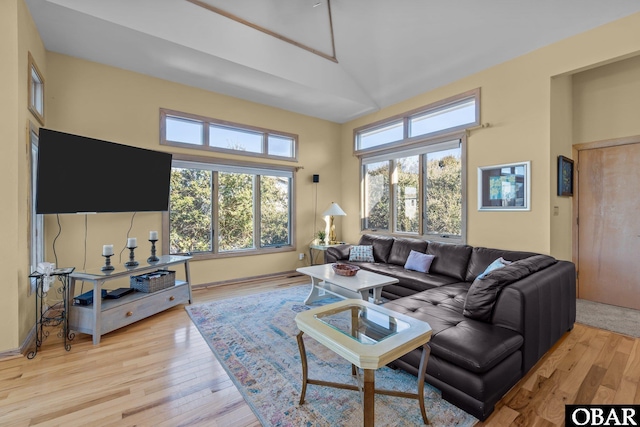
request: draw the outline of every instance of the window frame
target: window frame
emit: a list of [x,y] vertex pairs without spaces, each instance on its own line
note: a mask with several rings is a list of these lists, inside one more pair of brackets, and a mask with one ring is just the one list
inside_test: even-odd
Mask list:
[[[44,235],[44,215],[35,213],[36,199],[37,163],[39,147],[39,129],[31,122],[29,122],[27,144],[28,144],[29,186],[30,195],[29,200],[28,234],[29,236],[29,260],[31,271],[35,271],[39,262],[44,262],[45,258]],[[31,283],[29,290],[29,296],[35,291],[35,284]]]
[[[45,123],[45,80],[32,55],[31,52],[28,52],[28,109],[43,127]],[[38,106],[34,101],[39,92],[42,106]],[[34,72],[39,80],[34,82],[33,76]]]
[[[425,138],[410,145],[403,144],[401,149],[390,149],[360,156],[360,177],[361,181],[360,200],[360,212],[361,218],[360,223],[361,233],[367,233],[405,237],[421,238],[433,241],[452,243],[466,243],[467,235],[467,212],[468,208],[467,195],[467,160],[466,156],[467,146],[467,134],[465,130],[432,137]],[[426,195],[428,190],[425,185],[426,179],[426,166],[424,159],[427,153],[441,151],[437,149],[448,142],[459,141],[461,165],[461,196],[462,200],[461,213],[461,236],[438,233],[426,233]],[[418,193],[420,198],[418,203],[419,215],[418,233],[397,231],[397,185],[393,177],[396,167],[396,159],[407,157],[411,154],[419,154],[419,170]],[[389,195],[389,229],[385,230],[365,228],[366,214],[365,210],[366,202],[366,189],[365,185],[366,165],[383,161],[389,161],[389,186],[387,190]],[[385,159],[393,156],[394,158]]]
[[[286,132],[226,121],[198,115],[162,108],[160,108],[160,144],[175,147],[209,151],[230,154],[274,160],[282,160],[292,162],[298,162],[298,135]],[[209,130],[210,126],[215,126],[227,128],[241,132],[246,132],[262,134],[262,153],[216,147],[210,144],[210,134]],[[167,117],[199,122],[203,124],[202,144],[192,144],[168,140],[166,136],[167,130],[166,121]],[[292,148],[293,152],[291,157],[268,154],[268,144],[269,136],[291,139],[293,144]]]
[[[410,146],[432,138],[468,129],[480,125],[480,88],[476,88],[468,91],[433,103],[393,116],[353,129],[353,155],[360,156],[392,149],[400,149],[406,146]],[[454,105],[459,104],[472,99],[475,101],[475,120],[472,122],[413,137],[409,137],[410,127],[410,122],[412,118],[427,114],[445,110]],[[365,149],[358,148],[360,134],[387,127],[395,123],[402,123],[403,129],[403,138],[399,140],[389,142]]]
[[[221,252],[219,248],[218,235],[219,214],[218,203],[218,171],[214,171],[213,175],[212,208],[212,225],[213,231],[211,251],[192,253],[194,260],[214,259],[296,251],[296,205],[295,196],[297,167],[284,166],[233,160],[218,158],[179,154],[173,154],[172,168],[174,162],[198,165],[208,165],[213,170],[217,168],[230,168],[247,169],[247,173],[252,173],[254,177],[254,188],[253,199],[254,207],[253,232],[254,248],[225,251]],[[291,183],[289,189],[289,244],[285,245],[261,247],[261,193],[260,182],[258,178],[261,174],[255,171],[270,171],[291,174]],[[162,212],[162,225],[163,235],[168,236],[162,242],[163,253],[170,254],[170,210]],[[268,172],[261,175],[269,176]]]

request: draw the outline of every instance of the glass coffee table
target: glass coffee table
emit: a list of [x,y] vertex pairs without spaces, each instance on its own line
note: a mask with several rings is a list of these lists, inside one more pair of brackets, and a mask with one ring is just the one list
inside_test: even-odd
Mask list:
[[[374,394],[381,394],[416,399],[418,400],[424,424],[429,424],[424,405],[424,380],[430,348],[427,344],[431,337],[432,330],[428,323],[359,299],[347,299],[342,301],[302,312],[296,315],[295,321],[300,331],[297,338],[302,364],[302,387],[300,404],[304,403],[307,385],[311,384],[360,391],[359,386],[311,379],[308,376],[308,367],[303,337],[304,332],[352,364],[352,374],[357,375],[357,368],[364,369],[363,394],[364,426],[374,426]],[[375,388],[375,370],[393,361],[418,347],[422,347],[422,354],[418,374],[417,393],[411,393]]]

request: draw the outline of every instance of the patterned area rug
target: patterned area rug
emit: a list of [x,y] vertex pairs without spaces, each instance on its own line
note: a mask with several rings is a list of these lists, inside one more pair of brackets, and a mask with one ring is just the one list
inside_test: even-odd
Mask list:
[[[298,405],[301,387],[301,363],[295,335],[299,332],[294,321],[296,313],[310,308],[302,303],[310,290],[310,284],[288,289],[212,302],[186,307],[187,312],[260,421],[265,426],[361,426],[363,422],[360,392],[313,385],[308,386],[304,405]],[[309,337],[305,336],[310,378],[322,380],[355,384],[349,363]],[[375,406],[376,426],[416,426],[423,425],[418,404],[415,400],[388,396],[376,395]],[[428,416],[433,426],[472,426],[477,422],[475,418],[441,398],[439,390],[425,384],[425,403]],[[384,367],[376,371],[376,387],[415,393],[417,378],[403,371]],[[322,305],[338,299],[328,298],[313,305]]]

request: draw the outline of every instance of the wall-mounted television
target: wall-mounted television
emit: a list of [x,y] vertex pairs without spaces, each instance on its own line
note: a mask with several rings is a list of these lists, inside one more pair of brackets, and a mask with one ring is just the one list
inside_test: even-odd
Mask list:
[[39,150],[37,166],[36,203],[36,212],[40,214],[162,211],[168,210],[172,155],[168,153],[139,148],[61,132],[48,129],[39,129]]

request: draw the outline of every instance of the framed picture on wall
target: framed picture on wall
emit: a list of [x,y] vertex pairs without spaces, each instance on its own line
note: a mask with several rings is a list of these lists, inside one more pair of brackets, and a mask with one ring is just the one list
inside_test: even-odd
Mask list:
[[557,192],[558,196],[573,196],[574,165],[574,161],[564,156],[560,155],[558,158],[558,170],[557,181],[558,187]]
[[478,167],[478,210],[483,211],[530,211],[530,161],[524,162],[482,167]]

